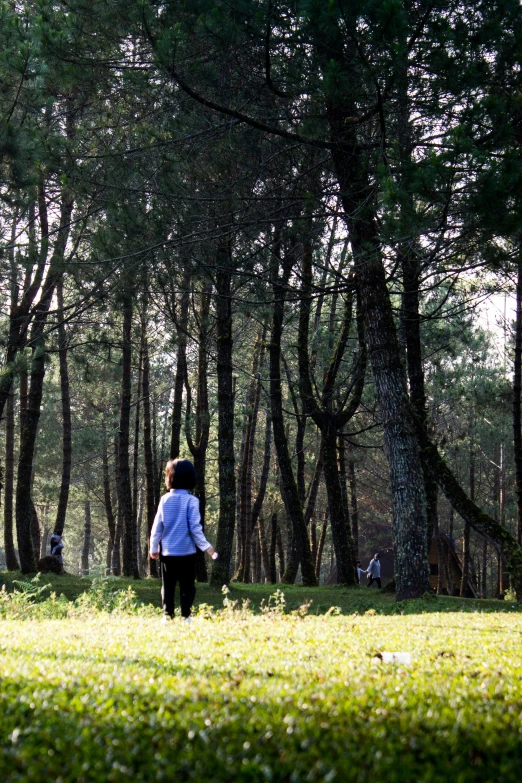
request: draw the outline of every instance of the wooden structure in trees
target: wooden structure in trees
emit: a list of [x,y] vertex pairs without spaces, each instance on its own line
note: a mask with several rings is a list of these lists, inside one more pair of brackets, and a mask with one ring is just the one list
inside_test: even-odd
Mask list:
[[[460,559],[447,536],[442,535],[440,538],[442,549],[443,560],[442,589],[450,595],[455,594],[460,594],[460,586],[462,578],[462,565]],[[429,552],[429,557],[430,575],[429,579],[431,588],[436,591],[437,590],[439,569],[439,554],[437,540],[434,536],[431,541]],[[465,593],[465,597],[478,597],[475,587],[469,578]]]

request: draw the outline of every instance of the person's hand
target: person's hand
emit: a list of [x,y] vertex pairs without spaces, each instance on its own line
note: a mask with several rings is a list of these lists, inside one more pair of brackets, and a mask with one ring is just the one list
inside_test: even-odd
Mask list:
[[[206,550],[207,554],[213,559],[217,559],[217,556],[215,551],[213,547],[210,547],[210,548]],[[213,556],[216,555],[216,557]]]
[[154,552],[156,553],[150,553],[150,558],[154,560],[157,560],[159,557],[159,552]]

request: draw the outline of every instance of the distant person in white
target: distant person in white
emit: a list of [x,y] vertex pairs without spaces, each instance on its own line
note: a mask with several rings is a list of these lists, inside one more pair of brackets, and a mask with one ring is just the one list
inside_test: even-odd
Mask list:
[[362,574],[367,574],[367,571],[361,568],[361,564],[360,560],[356,560],[357,570],[357,576],[358,584],[361,584],[361,580]]
[[369,577],[368,587],[370,587],[375,580],[379,589],[381,589],[381,573],[380,554],[376,553],[368,566],[367,571]]
[[189,619],[196,592],[195,585],[197,547],[216,560],[217,554],[204,535],[201,524],[198,498],[189,492],[194,489],[196,482],[196,474],[194,466],[189,460],[184,459],[168,460],[165,473],[167,493],[161,497],[151,532],[150,541],[150,555],[152,559],[160,559],[162,583],[162,601],[165,620],[172,619],[174,615],[175,584],[179,581],[181,610],[183,618]]

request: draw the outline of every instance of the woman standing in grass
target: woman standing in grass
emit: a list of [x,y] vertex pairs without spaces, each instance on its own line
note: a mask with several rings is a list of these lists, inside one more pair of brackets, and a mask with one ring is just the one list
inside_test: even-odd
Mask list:
[[204,536],[200,521],[199,500],[189,492],[194,489],[196,482],[196,471],[191,461],[184,459],[168,460],[166,467],[166,487],[168,491],[160,500],[150,537],[150,558],[160,559],[162,583],[162,600],[165,622],[174,617],[174,599],[176,583],[179,582],[181,611],[183,617],[188,622],[195,596],[196,556],[197,548],[207,552],[213,559],[217,559],[217,554]]

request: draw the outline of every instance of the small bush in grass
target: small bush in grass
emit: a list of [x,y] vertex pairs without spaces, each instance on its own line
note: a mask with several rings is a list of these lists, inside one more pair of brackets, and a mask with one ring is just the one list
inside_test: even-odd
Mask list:
[[130,586],[123,590],[118,588],[110,577],[102,577],[93,579],[90,589],[78,597],[75,602],[76,609],[82,612],[96,611],[111,612],[120,612],[135,613],[140,607],[134,591]]
[[266,603],[263,599],[261,603],[261,612],[265,614],[273,614],[284,615],[286,610],[286,601],[284,593],[282,590],[278,589],[269,597]]

